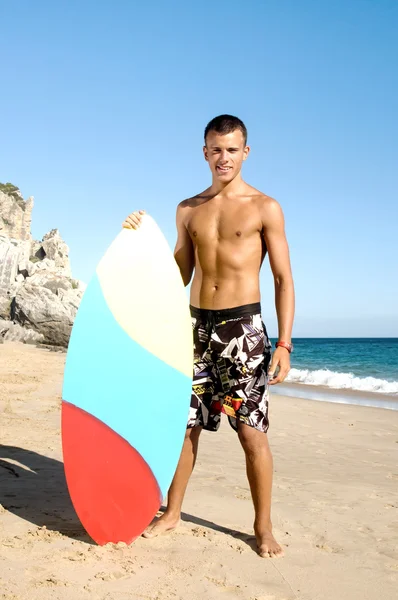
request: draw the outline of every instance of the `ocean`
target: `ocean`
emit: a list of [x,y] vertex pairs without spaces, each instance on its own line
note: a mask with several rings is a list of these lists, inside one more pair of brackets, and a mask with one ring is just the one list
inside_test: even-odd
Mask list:
[[[284,383],[293,385],[278,384],[271,389],[277,393],[287,393],[305,398],[318,399],[350,403],[357,403],[398,409],[398,338],[294,338],[294,351],[291,356],[291,370]],[[316,395],[314,386],[318,386]]]

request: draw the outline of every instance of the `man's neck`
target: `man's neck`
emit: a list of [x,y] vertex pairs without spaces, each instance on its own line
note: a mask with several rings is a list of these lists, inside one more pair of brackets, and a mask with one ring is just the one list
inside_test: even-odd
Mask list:
[[245,188],[247,184],[243,180],[240,172],[235,178],[226,184],[222,184],[222,182],[213,179],[211,187],[209,189],[210,194],[214,196],[225,197],[238,194]]

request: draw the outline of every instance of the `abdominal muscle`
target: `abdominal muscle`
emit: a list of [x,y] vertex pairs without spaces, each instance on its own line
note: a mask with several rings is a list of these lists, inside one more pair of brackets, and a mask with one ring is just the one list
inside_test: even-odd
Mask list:
[[238,250],[229,244],[219,242],[211,248],[195,248],[195,272],[190,291],[190,304],[196,307],[213,310],[220,310],[260,302],[259,273],[262,261],[261,250],[261,244],[250,245],[244,252],[242,246]]

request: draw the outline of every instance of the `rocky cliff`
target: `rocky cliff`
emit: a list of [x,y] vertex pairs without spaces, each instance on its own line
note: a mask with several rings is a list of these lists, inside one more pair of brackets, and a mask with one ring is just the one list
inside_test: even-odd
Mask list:
[[69,249],[56,228],[45,234],[41,241],[33,240],[31,233],[31,218],[34,201],[32,196],[25,201],[17,187],[8,183],[0,185],[0,342],[4,339],[18,339],[22,341],[37,342],[67,347],[73,322],[85,287],[79,281],[72,279],[69,258]]

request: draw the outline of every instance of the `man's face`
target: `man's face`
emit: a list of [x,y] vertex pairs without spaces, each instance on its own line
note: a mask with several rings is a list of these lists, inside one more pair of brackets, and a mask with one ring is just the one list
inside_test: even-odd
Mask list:
[[209,132],[206,139],[206,144],[203,149],[205,158],[208,162],[213,175],[213,179],[221,182],[225,184],[233,180],[240,171],[243,162],[247,157],[250,149],[245,144],[242,132],[238,128],[229,134],[222,135],[214,131]]

